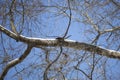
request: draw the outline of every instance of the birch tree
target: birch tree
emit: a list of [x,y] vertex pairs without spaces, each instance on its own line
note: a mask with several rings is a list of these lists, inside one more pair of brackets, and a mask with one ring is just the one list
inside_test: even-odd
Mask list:
[[[119,58],[120,60],[120,19],[119,21],[120,15],[120,1],[114,0],[103,0],[105,1],[97,0],[90,0],[92,1],[86,0],[45,0],[47,1],[41,0],[1,0],[0,5],[1,9],[0,10],[0,50],[0,80],[6,80],[10,79],[15,80],[27,80],[27,79],[31,80],[35,79],[36,80],[102,80],[100,79],[108,80],[119,79],[120,71],[116,71],[119,69],[120,63]],[[73,30],[76,28],[76,31]],[[109,74],[113,74],[112,76]]]

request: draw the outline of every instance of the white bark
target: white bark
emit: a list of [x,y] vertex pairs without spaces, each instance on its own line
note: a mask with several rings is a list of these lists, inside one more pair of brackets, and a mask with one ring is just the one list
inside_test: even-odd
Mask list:
[[120,59],[120,52],[118,51],[106,49],[101,47],[85,43],[81,42],[76,42],[78,41],[64,39],[60,38],[52,39],[47,39],[39,38],[27,37],[20,35],[18,35],[7,29],[0,25],[0,31],[1,31],[5,34],[14,39],[17,41],[20,41],[25,43],[28,44],[28,47],[23,54],[24,55],[22,55],[18,58],[15,59],[8,63],[4,70],[3,71],[0,77],[0,80],[3,80],[5,76],[9,70],[9,69],[13,67],[25,59],[29,54],[33,46],[34,47],[39,47],[43,46],[46,47],[50,46],[55,47],[61,46],[75,49],[89,51],[89,52],[93,52],[97,54],[105,56],[111,58],[116,58]]
[[4,78],[9,70],[10,69],[24,60],[29,54],[32,48],[32,47],[31,43],[29,46],[29,43],[27,48],[24,52],[20,57],[13,60],[9,62],[3,70],[2,74],[0,76],[0,80],[4,80]]
[[27,44],[31,43],[32,45],[33,43],[34,47],[44,46],[45,47],[51,46],[54,47],[61,46],[65,47],[72,48],[80,50],[83,50],[96,53],[97,54],[105,56],[111,58],[116,58],[120,59],[120,52],[118,51],[106,49],[101,47],[85,43],[81,42],[79,42],[72,40],[64,39],[66,40],[54,39],[49,39],[37,38],[27,37],[20,35],[18,36],[14,33],[9,30],[8,30],[2,26],[0,26],[0,31],[1,31],[10,37],[16,40],[18,40]]

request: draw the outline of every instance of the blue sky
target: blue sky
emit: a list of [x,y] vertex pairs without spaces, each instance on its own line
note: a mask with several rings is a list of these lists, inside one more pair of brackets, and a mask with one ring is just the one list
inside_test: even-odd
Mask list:
[[[68,17],[67,17],[63,15],[55,16],[57,15],[56,12],[59,11],[58,9],[54,8],[48,8],[49,12],[45,11],[47,12],[39,13],[42,15],[37,16],[34,18],[27,18],[28,22],[26,20],[26,24],[23,26],[26,26],[22,33],[22,35],[35,37],[46,38],[55,38],[59,36],[63,36],[68,24]],[[97,34],[98,33],[92,30],[94,30],[91,25],[82,23],[83,22],[77,22],[75,18],[76,18],[81,21],[81,19],[83,19],[85,18],[78,14],[81,12],[76,12],[72,11],[72,16],[74,17],[72,20],[70,28],[68,34],[68,36],[71,35],[68,39],[77,40],[75,41],[90,43],[94,39]],[[45,63],[45,58],[44,51],[38,48],[34,48],[31,52],[29,56],[21,63],[16,66],[16,69],[19,71],[23,70],[25,66],[27,70],[33,69],[33,71],[34,75],[32,75],[28,78],[27,76],[26,78],[27,72],[21,73],[25,80],[33,80],[33,78],[37,78],[36,79],[42,76],[40,73],[41,73],[44,71],[43,67],[37,67],[38,68],[30,67],[30,69],[27,67],[31,64],[38,64],[38,66]],[[15,54],[14,58],[17,57],[19,57],[24,51],[26,47],[26,45],[20,42],[16,42],[16,41],[12,39],[8,39],[8,38],[6,35],[2,34],[3,38],[4,38],[3,41],[5,48],[8,48],[8,54]],[[107,42],[106,37],[110,36],[107,33],[106,35],[102,35],[99,39],[97,45],[110,49],[112,49],[116,50],[116,47],[118,47],[120,43],[119,39],[115,42],[116,41],[112,42],[115,38],[114,34]],[[116,59],[111,59],[109,58],[106,65],[107,75],[108,76],[112,76],[112,74],[117,78],[120,73],[119,69],[120,65],[120,61]],[[100,19],[97,14],[97,18],[93,15],[94,11],[98,9],[99,12],[97,13],[101,13],[108,8],[109,9],[110,9],[112,4],[109,5],[111,6],[107,6],[101,9],[102,8],[96,9],[95,7],[95,10],[89,14],[91,18]],[[5,79],[6,80],[8,80],[12,78],[12,80],[16,80],[17,78],[12,76],[16,73],[16,72],[15,68],[12,68],[8,73]],[[110,17],[108,16],[104,21],[108,20],[112,23],[115,25],[119,25],[120,20],[115,19],[113,22],[112,21]],[[77,51],[79,50],[74,51],[70,50],[68,52],[69,55],[71,52],[71,57],[78,53],[83,55],[82,51]],[[85,69],[88,68],[88,64],[84,62],[83,62],[80,67],[88,73]],[[77,74],[77,71],[72,71],[72,69],[67,77],[75,77],[73,76]],[[106,28],[111,27],[109,26],[105,27],[108,24],[105,24],[101,26],[100,27],[101,31],[104,27]],[[0,53],[2,56],[4,52],[2,46],[0,46]],[[54,5],[56,3],[47,3],[51,0],[46,0],[48,1],[42,1],[46,4],[50,4],[49,5],[53,4]],[[91,59],[88,59],[84,61],[89,61],[89,63],[93,63]],[[68,66],[74,65],[78,62],[73,62]],[[99,65],[102,70],[102,68],[99,63],[97,67],[99,70]],[[68,5],[65,3],[63,4],[59,4],[65,6]],[[79,71],[77,75],[81,75]],[[106,57],[103,57],[103,63],[105,58]],[[103,14],[103,16],[106,16],[107,12],[106,14]],[[38,73],[40,76],[34,74]],[[104,22],[102,22],[98,25],[100,25]],[[9,26],[5,26],[8,28],[9,30]],[[115,78],[113,77],[112,77],[112,80]],[[66,52],[68,51],[65,48]],[[59,0],[57,1],[61,1],[63,0]],[[13,49],[12,51],[11,49],[12,47]],[[55,54],[51,54],[51,56],[53,55]],[[17,48],[18,46],[18,49],[14,49]],[[9,45],[9,46],[6,45],[10,44]],[[40,70],[39,68],[40,68],[42,69]],[[89,32],[92,31],[94,32]],[[52,53],[55,51],[51,52]],[[1,68],[0,71],[1,73]],[[116,75],[117,73],[117,76],[115,76]],[[19,74],[18,77],[20,76]],[[1,19],[0,21],[1,23]],[[0,60],[1,62],[1,58]],[[101,59],[100,61],[102,61]],[[109,80],[109,78],[107,79]],[[89,13],[89,10],[88,11]],[[118,21],[115,21],[116,20]],[[10,48],[10,51],[9,49]],[[96,59],[97,61],[97,58]]]

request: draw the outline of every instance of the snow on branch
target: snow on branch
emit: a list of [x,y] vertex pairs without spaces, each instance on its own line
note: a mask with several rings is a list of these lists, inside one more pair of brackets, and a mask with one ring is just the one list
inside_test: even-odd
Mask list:
[[72,40],[64,39],[66,40],[53,39],[49,39],[37,38],[27,37],[20,35],[19,34],[19,39],[18,36],[12,32],[1,26],[0,27],[0,31],[1,31],[10,37],[16,40],[18,39],[20,40],[19,41],[23,42],[27,44],[31,43],[34,44],[34,47],[44,46],[45,47],[51,46],[54,47],[61,46],[75,49],[88,51],[89,52],[93,52],[97,54],[105,56],[111,58],[116,58],[120,59],[120,52],[118,51],[106,49],[101,47],[85,43],[81,42],[79,42]]
[[32,48],[31,44],[30,46],[29,44],[27,48],[25,51],[20,57],[13,60],[9,62],[3,70],[2,74],[0,76],[0,80],[4,80],[4,78],[9,70],[10,69],[24,60],[29,54]]

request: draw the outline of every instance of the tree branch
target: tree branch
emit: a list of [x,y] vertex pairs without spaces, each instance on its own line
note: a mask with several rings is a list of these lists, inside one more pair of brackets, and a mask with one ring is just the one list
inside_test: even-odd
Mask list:
[[62,52],[62,47],[60,47],[60,52],[57,56],[54,61],[53,61],[49,64],[48,65],[46,69],[45,68],[44,76],[44,80],[49,80],[47,76],[48,71],[53,64],[58,60]]
[[100,33],[103,34],[108,32],[111,32],[120,30],[120,27],[113,27],[115,28],[105,30]]
[[29,44],[28,46],[24,53],[22,53],[24,54],[20,56],[20,57],[13,60],[9,62],[5,68],[3,70],[2,74],[0,76],[0,80],[4,80],[4,78],[9,70],[16,65],[23,61],[29,54],[32,48],[31,44],[30,46]]
[[[50,46],[55,47],[59,46],[57,47],[61,46],[61,43],[63,47],[73,48],[74,49],[83,50],[96,53],[97,54],[105,56],[111,58],[116,58],[120,59],[120,52],[118,51],[107,49],[97,46],[81,42],[79,42],[72,40],[64,39],[66,40],[61,41],[57,39],[49,39],[37,38],[27,37],[20,35],[19,37],[19,41],[29,44],[30,43],[34,44],[34,47],[41,47],[42,46],[47,47]],[[18,39],[18,36],[12,32],[1,26],[0,27],[0,31],[1,31],[10,37],[16,40]]]
[[63,37],[63,39],[67,36],[71,23],[72,13],[70,5],[70,1],[68,0],[68,5],[69,11],[70,13],[68,14],[70,14],[69,19],[68,25],[65,33]]
[[10,12],[10,20],[11,30],[16,34],[18,34],[16,28],[16,26],[14,24],[14,10],[13,12],[14,5],[16,0],[12,0],[12,3],[11,4],[9,14]]

